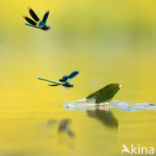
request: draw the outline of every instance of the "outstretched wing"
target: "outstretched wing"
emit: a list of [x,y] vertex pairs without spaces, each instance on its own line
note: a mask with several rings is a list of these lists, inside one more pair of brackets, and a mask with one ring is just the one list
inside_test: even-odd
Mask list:
[[69,77],[68,76],[64,76],[60,79],[59,80],[59,81],[64,82],[66,82],[67,81]]
[[34,9],[28,8],[29,10],[29,12],[33,19],[37,22],[40,20],[36,14],[33,10]]
[[44,16],[42,21],[43,21],[45,24],[47,20],[49,15],[49,11],[47,11]]
[[25,16],[24,15],[24,19],[29,23],[35,26],[37,25],[37,23],[31,19]]
[[57,84],[49,84],[49,86],[60,86]]
[[77,71],[72,72],[69,76],[69,79],[71,79],[75,77],[77,75],[78,75],[79,72]]
[[64,82],[68,81],[76,76],[79,72],[77,71],[72,72],[69,76],[65,76],[60,79],[59,81]]
[[37,79],[45,81],[59,85],[63,85],[61,83],[49,80],[43,78],[39,78]]

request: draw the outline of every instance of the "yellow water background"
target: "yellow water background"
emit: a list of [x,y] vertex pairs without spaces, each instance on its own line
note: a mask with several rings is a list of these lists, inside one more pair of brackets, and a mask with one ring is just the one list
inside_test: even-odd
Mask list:
[[[71,0],[46,0],[42,1],[32,0],[0,0],[0,107],[0,156],[7,156],[79,156],[88,155],[92,156],[101,155],[112,156],[121,155],[122,144],[134,145],[156,146],[156,116],[154,111],[128,112],[122,112],[118,110],[112,110],[113,114],[118,121],[119,125],[116,129],[111,128],[101,123],[97,120],[89,117],[85,111],[66,111],[61,106],[73,100],[83,98],[107,84],[116,82],[122,84],[122,88],[114,99],[131,102],[156,102],[156,6],[155,0],[82,0],[77,1]],[[46,32],[26,26],[22,15],[30,16],[26,7],[32,7],[41,19],[46,10],[50,10],[50,13],[47,24],[51,26],[50,30]],[[48,83],[37,80],[38,76],[56,81],[62,76],[70,73],[75,70],[79,70],[80,74],[71,81],[74,85],[74,88],[68,90],[62,87],[48,87]],[[71,128],[76,136],[72,138],[65,133],[62,134],[58,133],[59,122],[64,119],[72,119]],[[53,119],[58,123],[52,128],[45,128],[44,126],[48,121]]]

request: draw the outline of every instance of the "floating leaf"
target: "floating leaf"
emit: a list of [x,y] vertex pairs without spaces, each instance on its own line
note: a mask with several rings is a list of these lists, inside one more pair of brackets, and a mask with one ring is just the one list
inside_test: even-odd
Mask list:
[[110,101],[119,90],[121,87],[121,85],[119,84],[113,83],[115,84],[110,84],[101,89],[94,93],[90,95],[86,98],[87,102],[96,103],[110,102]]

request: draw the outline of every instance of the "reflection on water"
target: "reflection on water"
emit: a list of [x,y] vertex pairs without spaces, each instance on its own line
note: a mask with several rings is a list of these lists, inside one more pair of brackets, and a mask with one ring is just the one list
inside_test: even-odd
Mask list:
[[47,121],[47,123],[40,125],[39,128],[40,130],[55,129],[57,130],[58,135],[56,135],[57,139],[57,142],[62,145],[64,145],[71,149],[75,148],[74,147],[74,144],[73,139],[75,136],[75,134],[71,128],[72,120],[70,119],[65,119],[59,120],[51,119]]
[[40,129],[47,128],[55,128],[55,127],[58,122],[58,128],[57,126],[58,132],[58,134],[66,134],[70,137],[74,137],[75,135],[73,131],[71,129],[72,120],[71,119],[67,119],[57,120],[51,119],[45,124],[43,124],[39,126]]
[[88,116],[96,119],[100,121],[103,125],[114,128],[118,128],[119,124],[117,119],[116,119],[113,114],[110,110],[98,109],[98,108],[94,110],[88,110],[87,113]]
[[59,121],[51,119],[51,120],[48,121],[46,125],[45,123],[45,127],[49,128],[53,128],[56,123],[59,122],[58,131],[58,133],[66,133],[69,135],[67,136],[74,137],[75,135],[71,129],[70,126],[72,124],[72,120],[70,119],[64,119]]
[[64,132],[68,134],[68,136],[72,137],[76,136],[75,135],[71,129],[70,130],[70,125],[72,122],[72,120],[70,119],[64,119],[66,120],[61,120],[60,122],[58,131],[59,133],[63,133]]
[[57,122],[57,120],[52,119],[48,121],[47,124],[45,124],[47,128],[53,128]]

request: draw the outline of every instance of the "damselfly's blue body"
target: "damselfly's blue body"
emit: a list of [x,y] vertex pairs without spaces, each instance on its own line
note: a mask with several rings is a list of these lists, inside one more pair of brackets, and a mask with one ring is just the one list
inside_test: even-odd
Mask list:
[[29,26],[43,30],[49,30],[50,28],[50,27],[46,25],[47,20],[49,15],[49,11],[47,11],[44,15],[42,20],[39,19],[37,15],[33,10],[34,9],[29,8],[29,12],[31,16],[33,19],[30,18],[26,16],[24,16],[25,20],[29,23],[26,23],[27,26]]
[[74,85],[69,82],[70,80],[76,76],[79,72],[77,71],[72,72],[69,76],[64,76],[60,79],[58,80],[61,82],[57,82],[49,80],[42,78],[37,78],[40,80],[46,81],[52,83],[54,83],[49,85],[50,86],[57,86],[61,85],[65,87],[74,87]]

